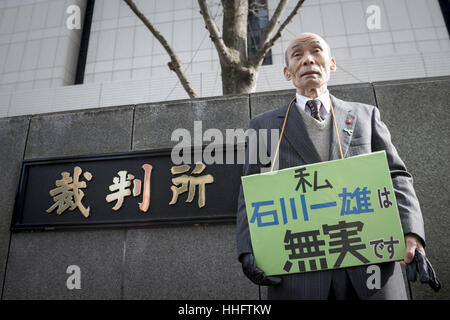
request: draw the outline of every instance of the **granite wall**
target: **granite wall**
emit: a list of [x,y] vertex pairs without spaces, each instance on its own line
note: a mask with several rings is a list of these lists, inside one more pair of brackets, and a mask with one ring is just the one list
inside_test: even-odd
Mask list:
[[[262,112],[287,103],[293,96],[293,90],[252,94],[124,106],[0,119],[0,139],[2,146],[0,157],[0,262],[2,299],[259,299],[259,290],[243,275],[236,257],[234,224],[215,224],[59,231],[25,232],[10,233],[9,229],[21,160],[57,156],[68,156],[156,149],[174,146],[169,137],[175,128],[186,128],[192,132],[194,120],[202,120],[203,130],[214,128],[221,130],[239,128],[246,129],[250,118]],[[449,229],[449,220],[445,212],[449,205],[449,188],[446,182],[449,170],[448,161],[449,117],[446,108],[450,100],[450,77],[444,77],[330,87],[330,92],[341,99],[379,105],[382,118],[391,130],[392,138],[408,168],[415,178],[415,185],[424,215],[427,238],[427,253],[443,284],[442,290],[436,295],[427,285],[413,284],[412,291],[414,299],[450,299],[450,273],[447,263],[450,253],[450,242],[446,234]],[[81,270],[81,290],[67,290],[66,283],[68,276],[66,270],[69,265],[78,265]]]

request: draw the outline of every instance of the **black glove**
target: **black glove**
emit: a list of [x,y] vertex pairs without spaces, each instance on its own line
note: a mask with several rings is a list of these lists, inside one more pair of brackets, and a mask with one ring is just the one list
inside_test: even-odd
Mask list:
[[432,289],[436,292],[442,287],[431,264],[427,258],[416,249],[414,257],[411,263],[407,265],[406,270],[408,280],[414,282],[417,280],[417,273],[419,273],[419,278],[421,283],[428,283]]
[[268,286],[271,285],[278,285],[283,280],[279,277],[269,276],[265,276],[263,271],[256,266],[255,260],[253,254],[249,253],[245,253],[247,254],[242,255],[240,259],[242,266],[244,274],[254,283],[258,285]]

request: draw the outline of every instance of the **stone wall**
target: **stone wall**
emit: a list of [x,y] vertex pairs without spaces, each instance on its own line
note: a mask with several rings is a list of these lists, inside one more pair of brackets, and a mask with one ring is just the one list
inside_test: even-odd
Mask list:
[[[259,299],[259,290],[243,275],[236,257],[234,224],[218,224],[59,231],[25,232],[9,233],[21,159],[82,155],[155,149],[174,146],[169,137],[175,128],[193,129],[193,121],[202,119],[203,129],[214,128],[221,130],[239,128],[246,129],[250,118],[260,113],[289,102],[295,92],[290,90],[243,95],[122,106],[0,119],[0,139],[2,146],[0,156],[0,262],[2,299]],[[331,93],[342,99],[379,105],[382,119],[390,129],[393,141],[415,180],[415,186],[423,210],[427,240],[427,253],[443,284],[443,288],[437,295],[426,285],[412,284],[412,292],[415,299],[450,299],[448,258],[450,243],[446,233],[450,228],[446,210],[449,206],[448,161],[449,118],[447,109],[450,99],[450,77],[443,77],[330,87]],[[66,285],[68,265],[77,265],[81,268],[82,290],[67,290]]]

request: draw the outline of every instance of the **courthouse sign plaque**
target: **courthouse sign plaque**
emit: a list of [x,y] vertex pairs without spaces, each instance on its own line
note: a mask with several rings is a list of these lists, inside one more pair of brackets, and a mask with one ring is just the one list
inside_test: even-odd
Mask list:
[[77,227],[134,226],[173,223],[200,223],[226,221],[235,221],[237,202],[242,165],[236,164],[208,164],[200,161],[190,164],[174,164],[171,160],[171,149],[150,151],[90,156],[27,160],[22,162],[14,212],[11,227],[12,231]]

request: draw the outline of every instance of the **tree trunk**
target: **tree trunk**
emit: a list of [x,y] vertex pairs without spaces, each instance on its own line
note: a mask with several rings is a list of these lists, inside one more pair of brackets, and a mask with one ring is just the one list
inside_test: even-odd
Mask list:
[[225,44],[230,50],[230,54],[233,61],[234,62],[238,63],[247,61],[247,34],[248,12],[248,0],[222,0],[223,12],[223,39]]
[[254,68],[244,68],[237,66],[223,65],[222,63],[221,67],[222,87],[223,95],[231,94],[250,93],[255,91],[258,75],[258,71]]
[[[274,36],[271,36],[276,26],[280,23],[280,19],[287,5],[288,0],[280,0],[270,20],[261,33],[261,41],[254,56],[248,60],[247,43],[247,30],[249,6],[249,0],[222,0],[223,16],[222,33],[209,12],[207,4],[207,0],[198,0],[200,11],[210,35],[212,41],[217,50],[221,66],[222,90],[223,95],[230,94],[249,93],[254,92],[258,76],[258,72],[263,62],[264,56],[281,36],[284,29],[287,25],[297,13],[304,0],[297,0],[297,4],[284,22],[280,24],[277,31]],[[258,0],[251,0],[252,3]]]
[[221,65],[222,89],[223,94],[229,94],[248,93],[254,90],[256,83],[256,79],[257,73],[255,69],[248,67],[247,39],[248,9],[248,0],[222,0],[223,12],[223,39],[224,43],[228,49],[228,59],[223,59],[220,61]]

